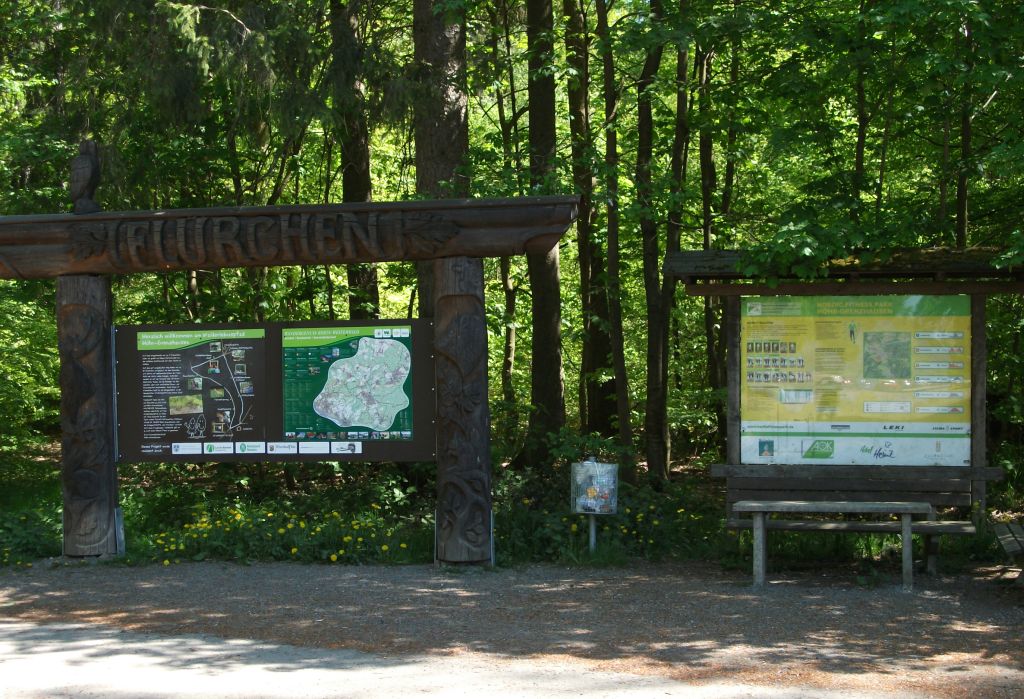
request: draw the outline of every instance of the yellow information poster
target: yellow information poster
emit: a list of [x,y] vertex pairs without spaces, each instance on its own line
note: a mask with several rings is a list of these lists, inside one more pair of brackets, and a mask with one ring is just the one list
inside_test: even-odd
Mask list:
[[966,296],[849,296],[781,297],[745,297],[741,303],[741,462],[748,463],[895,465],[970,465],[970,375],[970,299]]

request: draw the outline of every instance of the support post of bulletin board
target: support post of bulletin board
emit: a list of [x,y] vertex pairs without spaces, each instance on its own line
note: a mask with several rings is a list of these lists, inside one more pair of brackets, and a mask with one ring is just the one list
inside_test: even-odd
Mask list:
[[987,357],[985,296],[980,294],[971,294],[971,457],[973,518],[976,525],[984,518],[987,505],[986,480],[981,476],[982,470],[987,466],[986,445],[987,440],[986,421],[986,395]]

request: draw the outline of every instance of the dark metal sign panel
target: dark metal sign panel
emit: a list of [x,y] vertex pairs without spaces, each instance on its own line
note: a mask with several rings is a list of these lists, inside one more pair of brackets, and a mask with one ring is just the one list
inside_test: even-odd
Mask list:
[[402,461],[435,459],[433,335],[432,321],[423,320],[230,325],[120,326],[115,329],[116,389],[119,461],[288,461],[307,460]]

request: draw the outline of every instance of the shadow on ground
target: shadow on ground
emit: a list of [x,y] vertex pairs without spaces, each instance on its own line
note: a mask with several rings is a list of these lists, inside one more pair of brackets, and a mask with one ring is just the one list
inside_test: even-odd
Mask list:
[[[618,569],[570,569],[543,566],[489,571],[424,567],[335,567],[277,563],[246,566],[207,562],[167,566],[74,565],[0,572],[0,618],[53,622],[88,622],[162,634],[199,634],[291,644],[308,648],[344,648],[385,654],[399,662],[402,655],[471,652],[503,657],[552,657],[692,681],[740,680],[762,684],[787,681],[855,687],[926,688],[935,695],[957,696],[968,683],[977,695],[994,696],[1021,686],[1024,676],[1024,589],[999,583],[990,574],[918,578],[914,594],[901,593],[897,585],[863,588],[819,571],[778,576],[763,594],[750,590],[748,576],[701,563]],[[245,654],[209,657],[205,662],[245,663]],[[40,647],[28,631],[14,643]],[[295,663],[318,663],[313,650]],[[186,662],[174,653],[165,662]]]

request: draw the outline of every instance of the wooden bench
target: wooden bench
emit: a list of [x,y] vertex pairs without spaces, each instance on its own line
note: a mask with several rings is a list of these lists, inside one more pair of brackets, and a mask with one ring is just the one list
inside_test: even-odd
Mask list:
[[[716,464],[711,467],[712,476],[726,479],[727,520],[726,527],[732,529],[751,529],[753,521],[748,517],[737,517],[734,508],[736,502],[744,500],[776,500],[882,502],[926,502],[935,509],[970,508],[978,501],[987,481],[1000,479],[1003,474],[999,468],[948,467],[753,464]],[[766,528],[795,531],[819,531],[881,533],[900,533],[902,523],[894,521],[843,520],[767,519]],[[977,532],[975,524],[967,519],[913,520],[911,531],[924,537],[927,571],[936,573],[939,535],[971,535]]]
[[[1018,560],[1024,557],[1024,527],[1019,523],[1011,522],[1009,523],[998,523],[993,525],[993,530],[1000,544],[1004,551],[1011,559]],[[1024,585],[1024,569],[1018,575],[1015,581],[1016,585]]]
[[934,510],[931,504],[924,502],[902,501],[808,501],[786,500],[744,500],[733,503],[733,511],[752,514],[754,557],[753,564],[754,588],[764,587],[766,574],[767,528],[768,514],[775,513],[817,514],[888,514],[901,516],[900,529],[902,540],[902,567],[904,591],[911,591],[913,586],[912,527],[912,515],[916,514],[934,518]]

